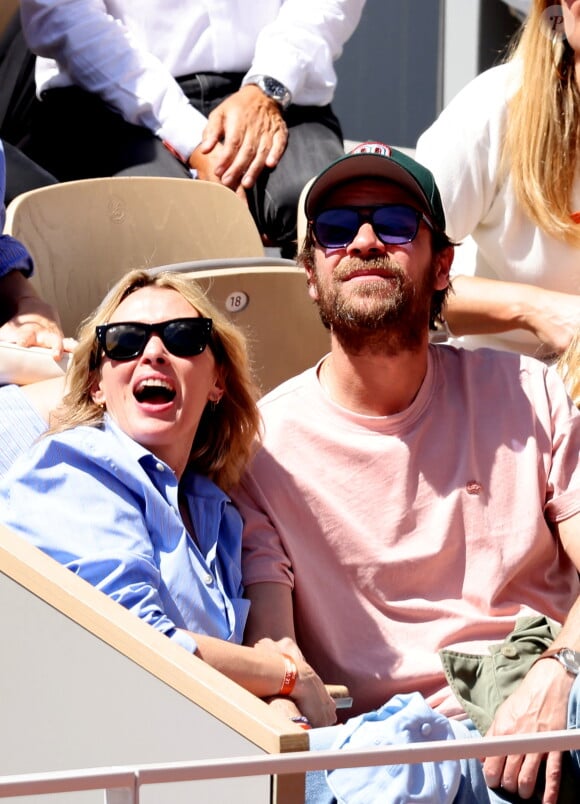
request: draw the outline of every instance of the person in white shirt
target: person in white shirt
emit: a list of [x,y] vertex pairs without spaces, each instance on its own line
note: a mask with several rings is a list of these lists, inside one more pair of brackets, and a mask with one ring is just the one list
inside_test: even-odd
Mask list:
[[330,106],[336,85],[335,62],[358,23],[366,0],[265,0],[251,5],[243,0],[197,3],[186,0],[150,0],[145,10],[140,0],[21,0],[22,25],[30,49],[38,55],[36,71],[37,94],[41,99],[26,152],[61,181],[122,173],[186,176],[220,182],[247,199],[266,244],[287,244],[296,238],[296,207],[301,188],[316,173],[343,152],[341,127]]
[[[448,224],[447,232],[454,241],[473,238],[456,250],[456,269],[445,315],[451,331],[470,347],[485,345],[526,353],[547,360],[564,351],[580,324],[580,188],[578,149],[580,110],[580,3],[567,2],[556,6],[548,0],[534,0],[520,40],[508,61],[479,75],[453,99],[417,143],[416,158],[433,172],[440,190]],[[465,253],[469,243],[474,253]]]

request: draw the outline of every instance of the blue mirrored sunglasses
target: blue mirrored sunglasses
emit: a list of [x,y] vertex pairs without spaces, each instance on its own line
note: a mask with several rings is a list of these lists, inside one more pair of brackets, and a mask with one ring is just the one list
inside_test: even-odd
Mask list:
[[342,248],[353,241],[363,223],[370,223],[377,237],[385,244],[398,245],[410,242],[416,237],[421,220],[432,230],[434,226],[424,213],[410,206],[401,204],[393,204],[373,207],[345,207],[325,209],[315,216],[311,223],[314,236],[318,243],[325,248]]

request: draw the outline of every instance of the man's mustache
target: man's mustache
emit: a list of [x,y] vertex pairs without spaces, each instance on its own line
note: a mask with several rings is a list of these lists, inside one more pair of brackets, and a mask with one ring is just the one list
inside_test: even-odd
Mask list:
[[354,273],[372,270],[383,271],[399,278],[405,277],[405,273],[400,264],[389,256],[386,255],[381,257],[375,257],[364,259],[356,257],[352,257],[342,261],[333,273],[333,278],[339,281],[346,278]]

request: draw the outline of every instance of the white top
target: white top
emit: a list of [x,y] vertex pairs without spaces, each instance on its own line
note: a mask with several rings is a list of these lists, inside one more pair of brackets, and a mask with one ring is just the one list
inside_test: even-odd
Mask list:
[[80,0],[20,0],[24,32],[32,50],[44,58],[37,59],[36,78],[39,95],[46,88],[75,84],[101,96],[133,123],[145,126],[187,158],[200,141],[207,119],[190,105],[174,78],[197,72],[239,72],[271,75],[290,89],[295,104],[323,106],[332,100],[337,80],[333,65],[359,22],[365,0],[228,0],[214,0],[201,3],[188,0]]
[[[547,289],[569,293],[580,293],[580,254],[578,250],[540,230],[517,205],[510,178],[499,181],[498,167],[501,154],[500,149],[507,113],[507,100],[518,86],[518,70],[513,62],[490,69],[478,76],[459,93],[418,141],[415,158],[433,171],[440,190],[447,220],[447,232],[454,241],[461,241],[470,234],[475,244],[468,242],[456,250],[455,273],[533,284]],[[487,345],[536,354],[539,341],[530,333],[521,329],[496,335],[468,336],[462,339],[466,346],[480,345],[483,339]],[[580,179],[577,179],[572,200],[572,211],[580,210]]]

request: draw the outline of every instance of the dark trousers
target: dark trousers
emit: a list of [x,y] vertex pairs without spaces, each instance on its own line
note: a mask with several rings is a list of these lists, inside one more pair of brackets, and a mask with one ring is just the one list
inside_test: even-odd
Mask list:
[[[155,175],[184,177],[189,176],[187,169],[165,149],[163,145],[148,129],[130,124],[97,97],[77,87],[47,90],[34,110],[31,135],[25,149],[28,156],[62,181],[113,175]],[[249,206],[265,242],[283,247],[287,255],[296,237],[297,204],[300,192],[310,178],[343,153],[342,133],[339,123],[330,106],[318,107],[293,105],[284,113],[289,132],[288,146],[275,170],[264,169],[255,187],[247,193]],[[206,116],[227,97],[238,89],[242,74],[211,74],[205,73],[183,77],[179,82],[193,106]]]
[[36,164],[21,151],[19,146],[26,140],[29,134],[32,110],[36,103],[34,79],[34,57],[27,47],[21,28],[19,14],[15,13],[0,40],[0,136],[3,141],[6,166],[6,185],[5,202],[9,203],[12,199],[21,193],[43,186],[56,183],[56,178]]

